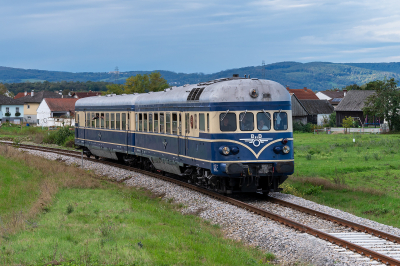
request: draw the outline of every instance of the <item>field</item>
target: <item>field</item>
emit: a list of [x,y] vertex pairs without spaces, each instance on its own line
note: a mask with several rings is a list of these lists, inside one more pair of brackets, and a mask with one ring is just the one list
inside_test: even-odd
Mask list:
[[387,224],[400,227],[400,214],[399,210],[400,202],[399,194],[400,190],[400,135],[392,134],[334,134],[330,135],[324,134],[298,133],[294,135],[295,172],[283,186],[286,192],[301,196],[320,203],[347,211],[356,215]]
[[178,211],[186,206],[174,204],[172,200],[164,201],[160,195],[154,195],[147,191],[128,187],[97,178],[92,172],[83,170],[76,166],[68,166],[61,162],[50,161],[21,152],[9,147],[0,146],[0,265],[7,265],[224,265],[269,265],[267,261],[273,259],[274,255],[246,246],[239,242],[225,239],[218,225],[212,225],[194,215],[183,215]]

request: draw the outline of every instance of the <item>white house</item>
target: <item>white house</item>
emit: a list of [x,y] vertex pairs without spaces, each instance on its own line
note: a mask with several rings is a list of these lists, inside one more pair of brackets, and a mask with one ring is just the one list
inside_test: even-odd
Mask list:
[[75,112],[75,102],[79,99],[75,98],[44,98],[37,109],[38,126],[62,126],[69,125],[74,126],[75,122],[74,116]]

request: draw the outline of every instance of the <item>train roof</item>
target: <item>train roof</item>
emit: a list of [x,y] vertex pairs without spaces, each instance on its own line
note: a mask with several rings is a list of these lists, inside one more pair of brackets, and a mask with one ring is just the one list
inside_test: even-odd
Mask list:
[[76,110],[82,110],[85,108],[108,107],[112,106],[118,108],[130,108],[135,105],[136,100],[140,94],[124,94],[122,95],[116,95],[98,96],[88,97],[80,99],[76,102],[75,107]]

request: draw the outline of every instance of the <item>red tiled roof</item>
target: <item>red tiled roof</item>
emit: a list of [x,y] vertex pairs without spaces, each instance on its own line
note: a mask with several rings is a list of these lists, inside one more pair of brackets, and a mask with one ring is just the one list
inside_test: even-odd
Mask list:
[[302,89],[290,89],[288,86],[287,89],[289,92],[290,93],[294,93],[299,100],[308,100],[306,99],[313,100],[319,100],[319,99],[316,95],[311,89],[307,89],[306,87]]
[[71,95],[74,96],[75,96],[76,94],[77,98],[82,98],[96,96],[101,95],[101,92],[93,92],[89,91],[91,92],[76,92]]
[[43,100],[45,100],[47,104],[51,111],[61,112],[65,112],[70,111],[68,112],[74,113],[75,107],[75,102],[79,99],[77,98],[46,98]]
[[[22,92],[18,93],[18,94],[14,96],[14,99],[17,99],[25,96],[25,93],[23,92]],[[30,95],[30,92],[28,92],[27,95]]]

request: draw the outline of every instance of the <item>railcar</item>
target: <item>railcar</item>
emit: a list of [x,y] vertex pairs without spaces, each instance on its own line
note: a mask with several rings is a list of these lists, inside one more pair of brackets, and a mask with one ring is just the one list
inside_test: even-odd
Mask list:
[[76,103],[76,133],[75,144],[80,147],[87,156],[104,157],[122,161],[145,169],[178,175],[189,182],[224,193],[245,192],[261,192],[280,191],[279,186],[294,170],[292,118],[290,96],[285,87],[273,81],[251,78],[240,78],[236,76],[202,83],[168,88],[163,91],[139,94],[97,96],[80,99]]

